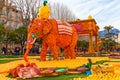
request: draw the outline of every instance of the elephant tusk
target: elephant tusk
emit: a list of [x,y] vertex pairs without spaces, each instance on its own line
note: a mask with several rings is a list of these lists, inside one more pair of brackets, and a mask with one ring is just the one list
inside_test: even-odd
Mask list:
[[33,42],[29,43],[32,44],[36,41],[36,38],[34,38]]

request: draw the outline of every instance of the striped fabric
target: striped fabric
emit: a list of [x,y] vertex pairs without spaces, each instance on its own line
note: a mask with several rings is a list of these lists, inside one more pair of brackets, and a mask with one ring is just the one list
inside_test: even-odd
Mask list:
[[57,20],[58,28],[58,30],[59,34],[63,34],[72,35],[72,28],[70,24],[66,22],[59,20]]
[[56,20],[58,25],[63,25],[72,26],[70,24],[64,21],[58,20]]
[[72,27],[70,26],[61,24],[61,26],[59,23],[58,28],[58,30],[59,34],[63,34],[72,35]]
[[58,25],[62,25],[64,23],[60,20],[56,20]]

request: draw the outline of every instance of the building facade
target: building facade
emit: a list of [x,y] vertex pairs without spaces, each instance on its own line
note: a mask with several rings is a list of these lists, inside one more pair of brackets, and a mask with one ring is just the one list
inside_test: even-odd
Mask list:
[[16,29],[21,26],[22,26],[21,16],[22,18],[21,11],[19,10],[17,10],[16,6],[14,6],[7,2],[9,1],[6,0],[5,1],[4,5],[2,9],[2,13],[0,17],[0,24],[1,22],[4,26],[4,27],[12,30]]

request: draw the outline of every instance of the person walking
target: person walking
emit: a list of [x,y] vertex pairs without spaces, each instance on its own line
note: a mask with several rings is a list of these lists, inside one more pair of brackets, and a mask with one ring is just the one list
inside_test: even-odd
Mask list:
[[7,50],[6,47],[3,46],[2,49],[2,54],[6,54]]
[[20,47],[15,47],[15,52],[14,50],[15,54],[15,55],[19,55],[20,49]]

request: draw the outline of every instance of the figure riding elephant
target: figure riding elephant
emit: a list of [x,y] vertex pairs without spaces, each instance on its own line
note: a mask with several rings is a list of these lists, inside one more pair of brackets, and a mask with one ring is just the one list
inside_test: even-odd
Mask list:
[[27,63],[28,61],[27,57],[29,52],[33,45],[36,39],[38,39],[42,38],[42,46],[40,58],[42,60],[46,60],[46,52],[48,47],[51,51],[53,55],[53,58],[57,60],[59,59],[58,54],[57,47],[61,47],[64,48],[64,54],[65,58],[70,58],[74,59],[76,58],[74,50],[77,40],[77,33],[75,28],[66,22],[62,21],[58,21],[54,19],[40,20],[42,19],[36,18],[35,18],[33,22],[29,27],[28,30],[27,43],[26,47],[26,51],[24,55],[24,59]]

